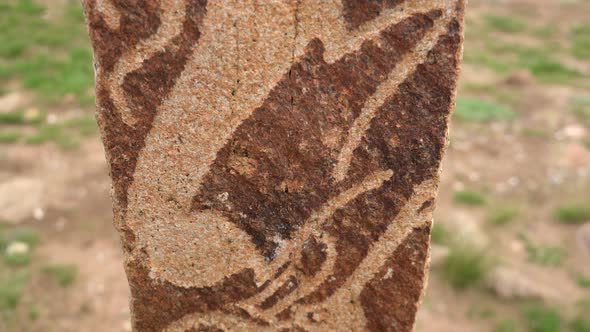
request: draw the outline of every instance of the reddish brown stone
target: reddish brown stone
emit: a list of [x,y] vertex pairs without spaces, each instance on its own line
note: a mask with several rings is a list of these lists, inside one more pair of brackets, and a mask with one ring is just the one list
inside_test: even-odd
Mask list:
[[85,8],[96,57],[98,118],[113,179],[115,218],[127,256],[126,269],[132,293],[133,326],[136,331],[201,331],[256,330],[295,331],[336,330],[411,331],[424,284],[432,210],[455,91],[462,37],[463,1],[386,0],[382,1],[343,0],[341,5],[312,0],[270,3],[261,6],[249,1],[239,1],[233,6],[206,0],[164,1],[149,0],[115,1],[84,0]]
[[320,270],[322,265],[326,259],[326,252],[327,246],[323,243],[319,242],[316,238],[312,236],[304,242],[301,254],[300,266],[298,266],[306,276],[313,276],[317,274]]
[[343,0],[343,15],[350,29],[355,29],[364,23],[378,17],[383,10],[393,8],[397,5],[405,1],[406,0]]
[[374,331],[411,331],[422,291],[425,275],[424,265],[427,259],[428,244],[430,229],[414,229],[405,241],[400,244],[394,253],[387,261],[378,273],[365,287],[361,293],[360,299],[368,322],[367,329]]

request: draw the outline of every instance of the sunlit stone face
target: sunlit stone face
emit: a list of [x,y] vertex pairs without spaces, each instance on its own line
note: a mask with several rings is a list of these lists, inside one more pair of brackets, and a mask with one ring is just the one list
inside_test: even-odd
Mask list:
[[127,272],[131,286],[135,329],[142,331],[190,331],[208,327],[230,330],[271,330],[290,329],[328,331],[341,329],[411,331],[424,283],[431,223],[442,155],[446,144],[447,124],[454,98],[462,38],[463,3],[459,0],[335,1],[232,1],[135,1],[127,3],[84,0],[96,57],[98,112],[114,184],[115,223],[122,236],[127,257]]

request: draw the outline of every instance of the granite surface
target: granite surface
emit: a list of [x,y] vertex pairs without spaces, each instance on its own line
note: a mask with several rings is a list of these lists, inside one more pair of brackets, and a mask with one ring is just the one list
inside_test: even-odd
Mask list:
[[464,0],[223,0],[83,0],[95,56],[97,113],[112,178],[115,221],[126,256],[125,266],[132,293],[133,330],[141,331],[411,331],[427,277],[429,240],[442,157],[447,144],[449,115],[454,105],[462,39]]

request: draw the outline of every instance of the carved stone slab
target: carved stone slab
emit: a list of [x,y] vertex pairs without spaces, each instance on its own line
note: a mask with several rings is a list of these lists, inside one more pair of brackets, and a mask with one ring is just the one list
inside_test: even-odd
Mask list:
[[133,326],[136,331],[411,331],[425,282],[431,222],[442,156],[446,146],[449,115],[453,106],[462,44],[463,0],[112,0],[83,0],[95,55],[97,114],[111,170],[116,227],[121,234],[132,297]]

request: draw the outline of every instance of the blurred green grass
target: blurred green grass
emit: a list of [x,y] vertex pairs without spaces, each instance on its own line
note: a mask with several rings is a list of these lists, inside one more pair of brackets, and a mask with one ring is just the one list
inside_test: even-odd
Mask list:
[[552,308],[540,304],[532,305],[525,309],[524,314],[527,324],[529,331],[534,332],[558,332],[562,331],[562,326],[563,324],[561,316],[558,311]]
[[506,319],[501,321],[495,326],[493,332],[515,332],[519,331],[517,322],[513,320],[509,319]]
[[518,215],[519,211],[517,208],[510,206],[504,206],[493,210],[490,214],[488,218],[488,222],[493,225],[504,225],[508,223],[514,219]]
[[490,15],[486,15],[484,18],[486,23],[490,29],[496,30],[498,31],[511,33],[520,32],[525,30],[527,26],[526,22],[516,17],[510,16]]
[[583,122],[587,125],[590,125],[590,96],[573,96],[570,101],[570,111],[574,114]]
[[587,221],[590,221],[590,208],[587,203],[581,203],[579,204],[574,204],[564,205],[559,207],[554,210],[554,217],[559,221],[566,224],[581,224]]
[[504,106],[494,102],[472,98],[459,98],[457,101],[454,116],[457,120],[472,122],[506,121],[514,119],[517,115],[515,112]]
[[458,241],[451,245],[449,255],[443,263],[441,270],[442,275],[450,284],[453,288],[460,290],[473,286],[480,282],[484,278],[489,267],[487,262],[485,253],[481,250],[472,247],[470,244]]
[[567,253],[565,249],[557,246],[548,245],[540,244],[535,243],[529,239],[523,234],[518,234],[518,237],[524,245],[528,257],[528,261],[535,264],[543,266],[552,267],[557,267],[561,265],[564,258],[566,257]]
[[78,270],[77,266],[73,265],[54,264],[50,265],[42,267],[42,272],[47,275],[54,279],[61,287],[67,287],[74,283],[76,279],[78,274]]
[[572,48],[573,55],[578,58],[586,60],[590,59],[590,24],[585,24],[581,25],[575,26],[572,30],[573,47]]
[[471,190],[462,190],[456,192],[454,196],[455,202],[471,206],[480,206],[486,204],[486,199],[484,195],[478,192]]
[[450,233],[449,232],[444,225],[444,224],[437,222],[435,222],[432,228],[431,233],[431,240],[433,243],[440,244],[447,244],[450,237]]
[[[542,25],[530,26],[526,20],[516,15],[506,15],[486,14],[467,25],[467,40],[471,42],[471,48],[466,50],[464,57],[466,63],[488,68],[499,74],[508,74],[517,69],[526,69],[541,83],[570,85],[589,87],[588,78],[575,67],[570,64],[571,61],[565,61],[568,57],[586,60],[590,58],[590,25],[584,24],[573,27],[570,33],[563,38],[559,34],[559,26],[555,23],[547,22]],[[514,40],[522,39],[527,42],[519,42]]]
[[59,103],[68,95],[72,95],[80,105],[87,106],[93,104],[93,79],[92,56],[86,31],[83,23],[84,19],[80,4],[76,1],[69,1],[65,6],[62,17],[49,19],[45,17],[47,8],[30,0],[20,0],[11,2],[0,4],[0,64],[0,83],[15,79],[25,88],[35,92],[41,101],[49,103]]
[[0,311],[7,311],[9,312],[15,310],[19,303],[21,299],[25,288],[30,278],[30,274],[27,272],[19,272],[4,276],[0,276]]

